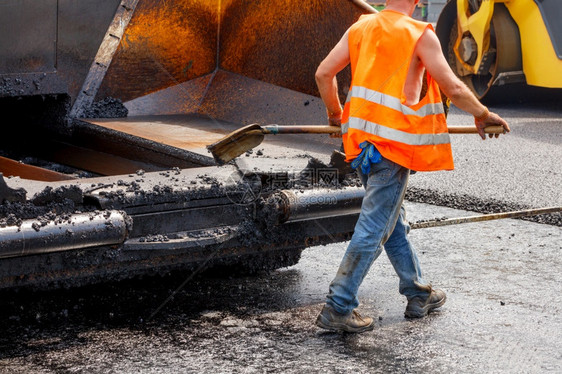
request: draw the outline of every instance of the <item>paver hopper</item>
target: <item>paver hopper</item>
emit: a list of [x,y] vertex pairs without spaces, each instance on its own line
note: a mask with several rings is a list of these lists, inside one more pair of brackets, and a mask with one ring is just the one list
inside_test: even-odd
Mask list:
[[[3,116],[0,149],[0,241],[0,287],[73,285],[179,270],[200,270],[214,265],[254,270],[272,269],[296,263],[303,248],[316,244],[346,240],[352,231],[362,194],[361,187],[334,185],[332,170],[309,169],[310,157],[302,157],[305,150],[319,156],[339,147],[338,140],[315,136],[294,136],[289,143],[276,141],[264,146],[264,157],[218,166],[204,146],[249,123],[293,125],[325,123],[325,112],[313,81],[315,68],[358,15],[371,9],[361,1],[321,0],[306,1],[165,0],[1,0],[0,5],[0,107]],[[342,91],[350,71],[342,73]],[[302,183],[306,176],[312,176],[313,184]],[[320,179],[324,188],[315,187]]]

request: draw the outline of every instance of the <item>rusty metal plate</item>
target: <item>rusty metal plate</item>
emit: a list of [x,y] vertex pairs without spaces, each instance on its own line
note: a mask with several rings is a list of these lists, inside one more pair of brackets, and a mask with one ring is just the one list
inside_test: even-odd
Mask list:
[[57,12],[57,0],[45,0],[41,1],[29,0],[3,0],[0,4],[0,74],[44,72],[53,72],[56,67]]
[[206,146],[222,138],[228,131],[224,125],[206,118],[190,115],[178,115],[176,116],[146,116],[132,117],[120,119],[89,119],[87,121],[93,124],[139,137],[182,149],[199,153],[203,155],[209,155]]
[[221,18],[220,65],[222,69],[308,94],[317,95],[314,73],[318,65],[342,36],[347,29],[361,14],[359,9],[348,1],[330,0],[301,1],[297,0],[256,1],[230,0],[223,3],[224,10]]
[[[314,73],[317,66],[341,37],[345,31],[361,14],[361,9],[347,1],[335,0],[291,1],[271,0],[242,1],[238,0],[202,0],[192,1],[182,0],[171,2],[160,0],[141,0],[129,25],[98,94],[98,98],[110,96],[129,101],[156,91],[213,73],[219,69],[224,70],[308,94],[317,95]],[[349,82],[349,71],[345,70],[341,76],[343,82]]]
[[124,103],[129,110],[129,116],[184,114],[195,113],[221,121],[231,122],[239,125],[255,123],[264,124],[305,124],[320,125],[325,124],[325,108],[320,98],[278,86],[237,74],[219,70],[211,76],[209,75],[180,84]]
[[2,0],[0,4],[0,97],[8,97],[66,93],[73,99],[80,88],[108,27],[121,0],[43,0],[39,1],[25,0]]
[[165,1],[160,0],[140,0],[120,45],[98,94],[102,98],[108,96],[117,97],[124,101],[143,96],[148,93],[193,79],[212,72],[216,66],[217,49],[218,1],[192,0]]

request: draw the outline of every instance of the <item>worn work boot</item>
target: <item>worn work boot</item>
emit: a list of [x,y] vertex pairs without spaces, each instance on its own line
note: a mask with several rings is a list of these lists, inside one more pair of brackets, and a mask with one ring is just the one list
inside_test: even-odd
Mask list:
[[409,300],[406,309],[405,313],[405,317],[410,318],[421,318],[425,316],[432,311],[440,307],[445,303],[446,299],[446,294],[442,290],[436,289],[432,289],[431,286],[428,286],[429,296],[425,298],[421,297],[415,297]]
[[355,310],[345,316],[335,311],[332,307],[325,305],[316,320],[316,325],[322,328],[333,331],[343,331],[353,333],[359,333],[371,330],[374,328],[374,322],[372,318],[368,317],[363,317]]

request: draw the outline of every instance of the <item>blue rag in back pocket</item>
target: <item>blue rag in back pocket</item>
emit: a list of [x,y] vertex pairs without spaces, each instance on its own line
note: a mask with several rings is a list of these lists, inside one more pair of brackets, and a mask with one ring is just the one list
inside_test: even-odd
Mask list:
[[365,141],[360,144],[360,147],[362,150],[358,157],[352,161],[351,166],[354,170],[361,166],[361,171],[364,175],[368,175],[371,168],[371,164],[381,162],[382,157],[380,153],[373,144]]

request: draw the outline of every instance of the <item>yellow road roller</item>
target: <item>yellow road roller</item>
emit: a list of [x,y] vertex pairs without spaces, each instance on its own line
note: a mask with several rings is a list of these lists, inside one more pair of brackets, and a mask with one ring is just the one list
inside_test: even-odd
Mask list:
[[497,98],[499,93],[520,91],[533,86],[537,87],[557,89],[562,88],[562,11],[562,2],[558,0],[449,0],[443,9],[437,21],[436,31],[442,45],[443,51],[452,69],[480,99]]

